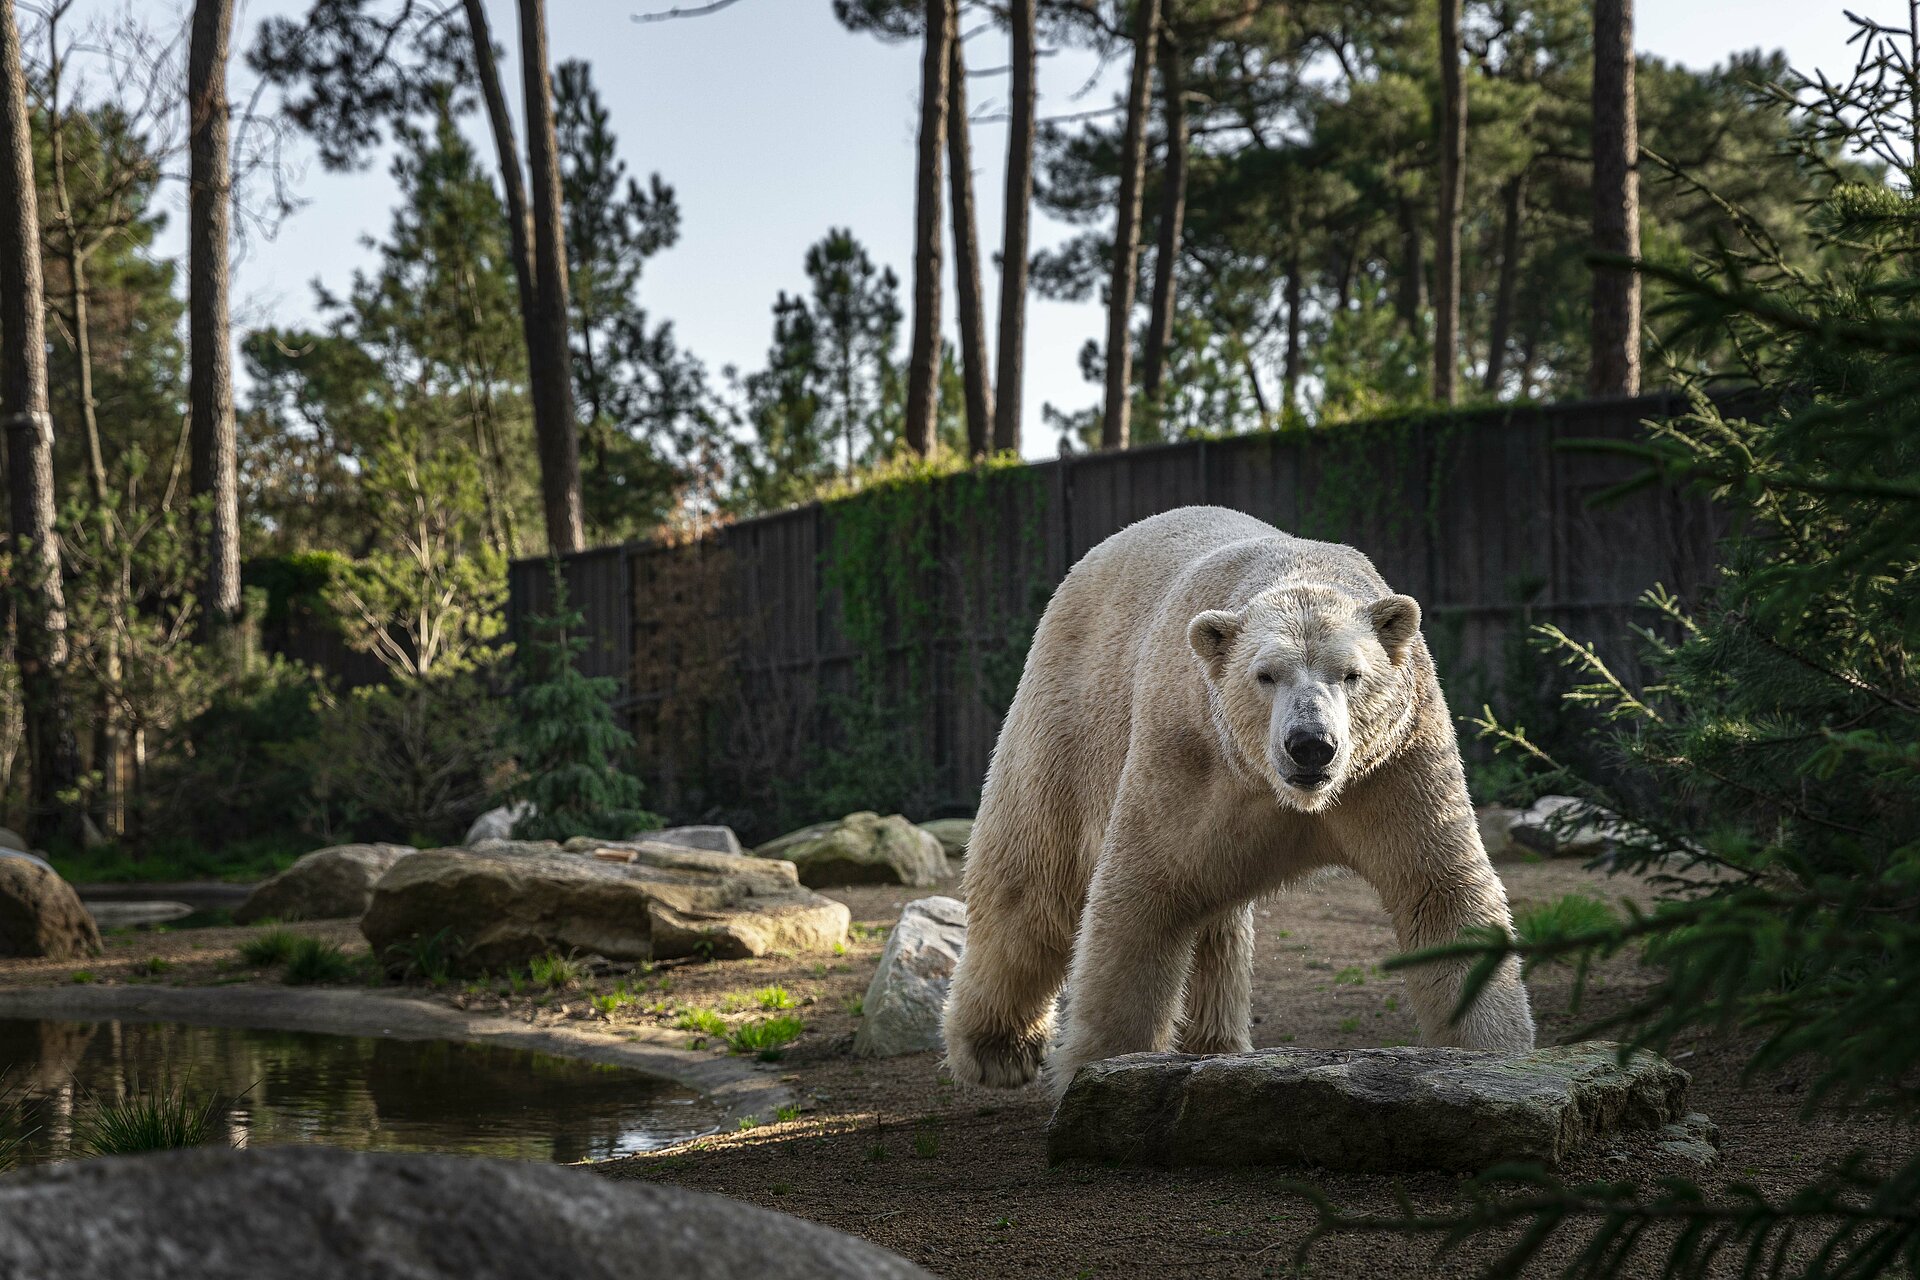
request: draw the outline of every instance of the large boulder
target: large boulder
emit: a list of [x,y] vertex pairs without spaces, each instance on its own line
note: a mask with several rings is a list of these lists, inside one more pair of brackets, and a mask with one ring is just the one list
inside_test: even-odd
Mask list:
[[973,818],[947,818],[932,820],[919,824],[920,829],[935,837],[950,860],[964,860],[974,824]]
[[938,839],[897,814],[884,818],[870,811],[850,814],[838,822],[777,840],[754,850],[757,857],[782,859],[794,863],[804,884],[815,887],[861,884],[899,884],[914,887],[930,887],[951,875],[946,855]]
[[966,938],[966,904],[950,897],[936,896],[910,902],[891,931],[878,968],[863,998],[863,1016],[852,1047],[858,1056],[885,1057],[943,1048],[941,1019],[952,975],[964,949]]
[[1420,1169],[1474,1172],[1511,1160],[1557,1165],[1583,1147],[1628,1129],[1657,1130],[1686,1116],[1687,1074],[1656,1056],[1640,1052],[1622,1064],[1618,1045],[1591,1042],[1514,1054],[1446,1048],[1314,1049],[1272,1048],[1231,1055],[1135,1054],[1087,1064],[1076,1074],[1049,1124],[1049,1159],[1077,1158],[1145,1165],[1306,1165],[1346,1171],[1385,1172]]
[[0,853],[0,957],[27,957],[67,960],[98,955],[103,947],[95,920],[72,887],[40,858],[5,850]]
[[21,835],[9,828],[0,827],[0,849],[10,849],[22,851],[27,851],[29,847],[25,839]]
[[210,1149],[73,1162],[0,1178],[0,1276],[111,1276],[118,1280],[322,1280],[470,1280],[474,1277],[565,1277],[569,1280],[727,1280],[741,1276],[777,1276],[795,1280],[911,1280],[929,1275],[897,1255],[838,1231],[713,1194],[636,1180],[617,1182],[564,1166],[433,1155],[353,1152],[318,1146],[282,1146],[240,1150]]
[[303,856],[284,871],[261,883],[233,913],[235,923],[248,924],[264,919],[299,920],[360,917],[366,911],[376,882],[402,858],[416,852],[409,846],[385,844],[352,844],[325,848]]
[[360,928],[379,957],[417,941],[438,938],[458,969],[469,972],[518,968],[539,955],[578,953],[635,961],[694,955],[741,959],[777,951],[820,952],[844,942],[850,916],[846,907],[801,888],[792,863],[652,843],[575,840],[564,847],[553,843],[493,841],[472,848],[423,851],[401,860],[377,883]]

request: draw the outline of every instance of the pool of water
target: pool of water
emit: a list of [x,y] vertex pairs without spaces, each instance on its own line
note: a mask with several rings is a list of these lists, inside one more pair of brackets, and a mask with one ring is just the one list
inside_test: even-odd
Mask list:
[[152,1091],[170,1082],[192,1097],[222,1099],[222,1139],[238,1146],[312,1142],[363,1150],[431,1151],[562,1162],[603,1159],[651,1150],[722,1127],[723,1111],[696,1092],[650,1074],[523,1050],[463,1044],[123,1021],[77,1022],[0,1019],[0,1087],[18,1095],[18,1104],[0,1113],[0,1130],[32,1130],[20,1154],[25,1162],[57,1160],[69,1155],[75,1118],[92,1106]]

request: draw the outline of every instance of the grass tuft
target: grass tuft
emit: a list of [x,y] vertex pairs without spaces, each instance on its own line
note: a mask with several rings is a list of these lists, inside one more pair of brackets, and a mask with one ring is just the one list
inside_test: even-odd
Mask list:
[[783,986],[773,985],[756,990],[753,994],[755,1000],[763,1010],[776,1011],[794,1008],[797,1002]]
[[583,980],[587,974],[587,966],[581,961],[573,957],[549,953],[548,955],[536,957],[529,962],[528,969],[529,975],[535,983],[553,989],[565,988]]
[[706,1009],[693,1008],[682,1011],[675,1023],[677,1029],[715,1037],[726,1037],[728,1030],[727,1022],[717,1013]]
[[108,1102],[91,1097],[90,1104],[74,1122],[73,1149],[76,1154],[89,1157],[123,1155],[194,1147],[208,1144],[214,1137],[223,1107],[217,1098],[192,1098],[183,1087],[167,1084],[155,1091],[135,1094],[124,1101]]
[[285,963],[291,956],[299,941],[299,935],[285,929],[275,929],[248,939],[239,945],[238,952],[241,959],[251,966],[264,967]]
[[404,942],[389,945],[382,955],[388,972],[402,979],[417,977],[437,987],[451,980],[454,956],[463,948],[461,942],[448,925],[426,937],[416,936]]
[[1515,919],[1516,932],[1522,944],[1535,944],[1569,936],[1602,931],[1618,923],[1614,911],[1606,902],[1583,893],[1570,893],[1552,901],[1520,912]]
[[359,976],[359,966],[337,945],[317,938],[300,937],[289,950],[282,978],[287,985],[304,985],[347,981]]
[[750,1021],[726,1034],[727,1042],[734,1053],[758,1053],[764,1061],[777,1060],[781,1048],[796,1039],[804,1030],[804,1024],[798,1016],[784,1015]]

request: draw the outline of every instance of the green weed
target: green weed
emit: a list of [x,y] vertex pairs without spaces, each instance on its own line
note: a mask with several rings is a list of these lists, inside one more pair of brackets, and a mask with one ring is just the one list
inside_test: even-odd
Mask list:
[[287,985],[307,985],[351,980],[359,974],[359,965],[337,945],[312,936],[298,939],[288,954],[282,978]]
[[241,959],[253,967],[265,967],[287,962],[299,940],[299,935],[285,929],[275,929],[248,939],[241,943],[237,950]]
[[795,1040],[804,1031],[804,1024],[798,1016],[780,1015],[773,1017],[753,1020],[731,1031],[725,1038],[734,1053],[757,1053],[765,1061],[777,1060],[781,1047]]
[[217,1099],[194,1099],[183,1088],[168,1084],[153,1092],[137,1093],[123,1102],[107,1102],[93,1097],[74,1123],[73,1150],[83,1156],[111,1156],[203,1146],[213,1138],[223,1108]]

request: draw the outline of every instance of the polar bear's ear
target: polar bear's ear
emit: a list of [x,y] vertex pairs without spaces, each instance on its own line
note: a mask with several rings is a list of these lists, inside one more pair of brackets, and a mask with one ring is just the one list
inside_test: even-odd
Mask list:
[[1369,604],[1367,612],[1381,644],[1396,665],[1402,661],[1418,631],[1421,620],[1420,606],[1413,598],[1403,595],[1392,595]]
[[1223,672],[1227,655],[1242,626],[1240,614],[1222,610],[1212,610],[1198,614],[1191,620],[1187,633],[1189,644],[1205,665],[1211,677],[1217,681]]

